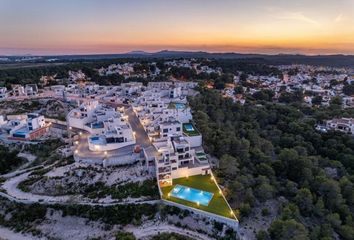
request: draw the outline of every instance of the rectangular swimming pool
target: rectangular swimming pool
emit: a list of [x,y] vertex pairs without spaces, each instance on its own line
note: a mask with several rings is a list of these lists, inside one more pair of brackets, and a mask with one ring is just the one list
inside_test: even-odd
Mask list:
[[91,128],[94,129],[104,128],[104,126],[103,122],[94,122],[96,123],[91,123]]
[[185,109],[186,107],[186,105],[182,103],[175,103],[175,108],[178,109]]
[[95,137],[90,137],[89,139],[92,144],[99,145],[105,145],[106,143],[106,139],[104,137],[100,136],[93,136]]
[[170,196],[184,200],[198,204],[205,206],[208,206],[214,194],[212,193],[196,189],[180,185],[176,185],[171,191],[168,196]]
[[186,124],[184,124],[185,130],[189,132],[195,131],[195,130],[192,124],[188,123]]

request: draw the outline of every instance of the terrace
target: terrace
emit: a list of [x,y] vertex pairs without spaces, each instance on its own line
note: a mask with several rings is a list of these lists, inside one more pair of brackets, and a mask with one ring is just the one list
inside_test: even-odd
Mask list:
[[[232,219],[235,219],[235,215],[230,208],[219,189],[215,181],[211,175],[198,175],[182,178],[174,179],[171,186],[160,187],[163,195],[162,198],[166,200],[208,212]],[[182,185],[182,192],[179,191]],[[185,192],[190,192],[190,196],[188,193]]]
[[196,128],[193,124],[194,123],[183,123],[183,133],[188,136],[190,137],[195,136],[196,136],[200,135],[199,131]]
[[182,109],[182,110],[186,108],[186,104],[182,103],[170,102],[168,106],[169,109]]

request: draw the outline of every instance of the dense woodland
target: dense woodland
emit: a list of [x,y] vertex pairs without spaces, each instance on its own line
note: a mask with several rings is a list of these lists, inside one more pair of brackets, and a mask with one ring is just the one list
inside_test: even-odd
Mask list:
[[190,100],[197,126],[202,133],[206,151],[220,159],[217,174],[219,182],[226,187],[227,197],[234,209],[240,209],[239,216],[241,220],[249,215],[254,207],[262,206],[263,202],[273,199],[282,199],[279,203],[279,217],[271,225],[268,231],[260,231],[257,235],[259,239],[331,239],[339,235],[341,239],[353,239],[354,233],[353,209],[354,205],[354,140],[352,136],[334,132],[323,134],[316,132],[314,126],[320,116],[327,116],[339,114],[354,116],[351,112],[345,113],[334,103],[328,109],[310,109],[297,102],[285,105],[281,103],[253,100],[243,106],[233,103],[230,99],[222,98],[218,92],[214,90],[201,89],[201,94]]
[[26,161],[23,158],[17,157],[18,152],[16,151],[10,151],[7,147],[0,145],[0,174],[4,174],[18,167]]
[[[149,60],[143,59],[114,59],[110,60],[105,60],[90,62],[82,62],[55,64],[43,66],[23,67],[19,66],[6,68],[6,64],[0,65],[0,87],[5,86],[10,88],[12,84],[25,84],[34,83],[39,84],[41,77],[47,75],[52,76],[56,75],[56,79],[67,79],[69,70],[75,71],[82,70],[91,81],[103,85],[119,85],[124,82],[137,81],[146,84],[150,81],[165,81],[171,77],[183,80],[213,80],[220,90],[227,83],[233,83],[233,78],[230,73],[238,75],[240,70],[246,74],[276,75],[280,77],[281,73],[275,68],[265,64],[255,63],[254,61],[232,60],[224,60],[202,61],[202,65],[206,65],[214,68],[221,67],[226,74],[219,75],[215,73],[208,74],[202,73],[197,74],[194,69],[182,67],[169,67],[165,64],[163,59],[153,59]],[[99,76],[97,69],[103,67],[107,67],[111,64],[124,63],[131,61],[138,63],[134,67],[135,73],[143,73],[154,72],[157,66],[161,71],[160,76],[147,76],[147,78],[137,77],[131,77],[126,79],[122,76],[118,74],[114,74],[107,76]],[[149,61],[154,61],[157,65],[149,65]],[[51,84],[57,84],[55,81]]]

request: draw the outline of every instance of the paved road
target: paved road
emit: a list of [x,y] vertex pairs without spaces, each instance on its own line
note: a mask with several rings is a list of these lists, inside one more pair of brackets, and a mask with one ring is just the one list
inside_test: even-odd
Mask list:
[[127,108],[126,107],[125,114],[128,116],[129,122],[133,130],[136,134],[136,140],[137,144],[144,148],[151,146],[152,146],[152,144],[148,137],[148,136],[140,122],[138,118],[131,107]]
[[183,228],[179,228],[175,226],[167,224],[161,223],[163,224],[159,224],[151,226],[144,226],[144,225],[139,227],[133,226],[129,226],[124,229],[129,232],[133,232],[137,239],[140,239],[145,238],[148,236],[154,236],[163,233],[169,233],[173,232],[182,235],[198,240],[212,240],[215,238],[211,238],[205,234],[201,233],[191,230]]

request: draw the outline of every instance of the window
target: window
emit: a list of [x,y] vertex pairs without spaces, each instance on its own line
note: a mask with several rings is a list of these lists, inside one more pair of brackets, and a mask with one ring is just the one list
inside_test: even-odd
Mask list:
[[184,151],[184,149],[182,148],[178,148],[177,151],[179,153],[183,153]]
[[163,133],[168,133],[168,129],[163,129]]
[[176,130],[178,132],[182,129],[179,127],[177,127]]

